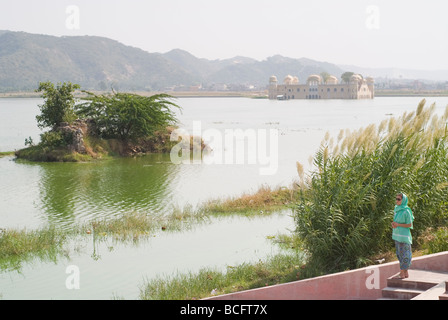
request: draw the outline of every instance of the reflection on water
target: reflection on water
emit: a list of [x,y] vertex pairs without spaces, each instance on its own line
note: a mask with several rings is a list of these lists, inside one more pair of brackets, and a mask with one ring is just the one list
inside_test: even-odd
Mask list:
[[46,213],[46,217],[50,223],[58,225],[106,217],[113,217],[123,213],[144,211],[149,214],[153,211],[159,213],[167,207],[171,196],[170,183],[177,173],[177,167],[170,163],[166,155],[151,155],[142,157],[117,159],[91,163],[60,163],[32,164],[40,167],[40,190],[41,210]]
[[179,167],[169,162],[169,155],[150,155],[142,157],[118,159],[88,163],[34,163],[23,161],[14,161],[12,157],[0,158],[0,195],[1,215],[0,225],[15,227],[22,226],[33,227],[49,223],[53,225],[66,226],[74,222],[84,221],[99,218],[114,217],[123,213],[144,211],[149,214],[153,212],[160,213],[169,208],[169,204],[172,196],[171,182],[178,173]]

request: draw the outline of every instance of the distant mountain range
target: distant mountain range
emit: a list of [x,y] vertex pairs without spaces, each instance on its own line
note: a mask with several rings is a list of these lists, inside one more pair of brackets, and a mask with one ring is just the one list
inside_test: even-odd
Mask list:
[[150,53],[138,48],[127,46],[109,38],[90,36],[69,36],[61,37],[33,34],[22,32],[0,31],[0,92],[17,91],[31,91],[37,88],[40,81],[62,82],[67,81],[80,84],[83,89],[98,90],[107,90],[112,87],[117,90],[164,90],[168,88],[187,88],[200,85],[205,89],[212,89],[224,84],[236,90],[254,87],[261,89],[266,88],[270,75],[276,75],[280,82],[288,74],[296,76],[303,81],[311,74],[326,72],[338,77],[347,70],[377,77],[400,77],[444,81],[448,80],[448,71],[420,71],[385,69],[364,69],[353,66],[339,66],[331,63],[315,61],[307,58],[294,59],[278,55],[259,61],[245,57],[236,57],[231,59],[217,60],[200,59],[185,51],[178,49],[165,53]]

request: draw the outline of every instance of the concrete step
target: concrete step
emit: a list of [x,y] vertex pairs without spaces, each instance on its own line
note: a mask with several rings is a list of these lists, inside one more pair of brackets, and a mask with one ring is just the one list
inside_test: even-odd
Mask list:
[[410,300],[415,297],[425,292],[425,290],[417,289],[400,288],[392,287],[387,287],[382,290],[382,294],[383,298],[395,299],[402,300]]
[[411,300],[409,299],[418,300],[434,300],[443,299],[445,294],[448,296],[448,290],[445,288],[448,284],[444,284],[448,281],[448,273],[444,272],[412,269],[408,271],[410,277],[403,279],[398,278],[399,273],[387,279],[387,287],[382,290],[383,298],[389,298]]
[[408,270],[409,278],[401,279],[397,278],[399,273],[387,279],[387,286],[392,287],[415,289],[427,290],[444,281],[448,281],[448,273],[444,272],[433,271],[423,270],[418,270]]
[[442,282],[441,283],[427,290],[421,294],[411,299],[414,300],[440,300],[440,296],[444,294],[445,292],[445,284],[446,283]]
[[439,296],[439,300],[448,300],[448,281],[445,281],[445,292]]

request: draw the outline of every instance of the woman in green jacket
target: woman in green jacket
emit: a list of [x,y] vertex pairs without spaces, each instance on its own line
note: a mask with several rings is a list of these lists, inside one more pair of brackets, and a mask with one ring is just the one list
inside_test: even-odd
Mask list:
[[406,195],[400,192],[396,197],[396,205],[394,211],[394,218],[392,224],[393,231],[392,234],[392,239],[395,240],[395,244],[397,257],[400,263],[400,273],[399,278],[405,278],[409,277],[408,270],[411,264],[412,256],[411,246],[412,244],[412,236],[410,230],[413,229],[413,224],[414,218],[412,210],[408,206],[408,199]]

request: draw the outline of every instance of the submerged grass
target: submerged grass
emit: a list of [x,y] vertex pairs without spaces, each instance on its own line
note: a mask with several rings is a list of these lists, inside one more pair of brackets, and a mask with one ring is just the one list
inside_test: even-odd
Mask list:
[[[24,229],[20,230],[12,229],[0,229],[0,271],[15,269],[20,269],[22,264],[37,258],[43,260],[55,260],[59,257],[68,255],[70,250],[66,247],[70,241],[79,237],[95,237],[95,240],[101,241],[110,239],[126,243],[136,243],[154,236],[161,232],[174,232],[188,229],[201,223],[209,223],[213,217],[219,217],[231,214],[247,215],[247,211],[243,210],[242,204],[253,199],[258,199],[256,203],[251,203],[251,213],[263,211],[272,212],[280,205],[281,201],[264,201],[269,198],[267,188],[263,188],[252,197],[245,195],[243,200],[236,198],[224,201],[210,201],[196,208],[188,205],[183,208],[174,207],[166,214],[127,213],[114,218],[97,219],[83,223],[77,224],[62,230],[52,227],[35,230]],[[273,198],[277,197],[274,191]],[[216,203],[220,203],[219,208]],[[282,193],[286,193],[283,189]]]
[[65,254],[64,245],[68,237],[66,233],[58,231],[54,228],[46,228],[41,230],[14,230],[0,229],[0,270],[20,269],[23,262],[29,261],[37,258],[54,261],[60,256]]
[[0,152],[0,158],[7,156],[12,156],[14,155],[14,151],[9,151],[7,152]]
[[[168,214],[158,215],[139,213],[130,213],[111,219],[99,219],[80,224],[68,229],[60,230],[51,227],[38,230],[26,230],[0,229],[0,272],[15,270],[19,271],[24,263],[37,259],[45,261],[56,261],[62,257],[69,257],[70,253],[68,246],[72,240],[88,239],[93,236],[96,241],[106,241],[110,239],[121,242],[133,244],[162,232],[167,232],[183,230],[201,223],[208,223],[212,217],[224,217],[232,213],[244,216],[251,216],[261,211],[272,212],[284,205],[290,201],[291,192],[281,188],[271,190],[265,186],[252,195],[246,194],[241,199],[237,198],[228,199],[224,201],[211,201],[204,204],[195,209],[190,205],[183,208],[173,208]],[[286,252],[253,264],[245,263],[239,266],[228,266],[226,272],[210,269],[202,269],[198,275],[192,273],[183,275],[179,274],[175,277],[166,279],[159,278],[145,284],[141,291],[141,299],[193,299],[210,296],[212,291],[216,294],[230,292],[296,280],[303,260],[298,251],[300,244],[294,236],[288,235],[279,235],[268,238],[282,246]],[[243,204],[250,202],[250,210],[243,210]]]
[[107,236],[119,241],[126,242],[130,240],[134,242],[152,236],[158,232],[163,231],[178,231],[187,228],[194,223],[199,223],[209,218],[201,211],[194,211],[188,206],[183,209],[173,208],[169,214],[161,214],[129,213],[113,219],[104,219],[92,221],[79,226],[77,234],[90,234],[103,236],[103,238]]

